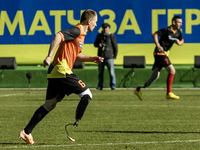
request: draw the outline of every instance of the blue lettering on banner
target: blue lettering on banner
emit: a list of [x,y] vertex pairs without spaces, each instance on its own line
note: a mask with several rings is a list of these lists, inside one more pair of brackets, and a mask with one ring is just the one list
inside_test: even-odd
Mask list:
[[[87,9],[92,9],[96,11],[98,15],[98,19],[97,26],[92,33],[88,33],[85,39],[86,44],[93,44],[96,36],[101,30],[101,24],[105,22],[110,23],[110,31],[115,34],[118,43],[152,43],[151,34],[158,30],[171,24],[171,20],[174,15],[179,15],[183,20],[183,24],[182,29],[183,37],[186,43],[200,43],[199,33],[200,29],[200,0],[182,0],[181,2],[172,0],[165,1],[163,0],[158,1],[156,0],[137,0],[133,1],[127,0],[112,0],[108,1],[106,0],[90,1],[89,4],[81,0],[72,1],[60,0],[49,0],[48,3],[44,0],[33,0],[23,1],[9,0],[10,1],[0,0],[0,44],[49,44],[53,38],[54,34],[61,30],[69,28],[78,23],[82,12]],[[12,2],[12,6],[9,4]]]

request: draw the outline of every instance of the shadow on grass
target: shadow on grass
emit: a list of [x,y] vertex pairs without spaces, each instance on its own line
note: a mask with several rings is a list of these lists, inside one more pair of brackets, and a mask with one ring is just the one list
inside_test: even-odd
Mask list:
[[5,143],[1,142],[3,143],[0,142],[0,145],[16,145],[14,146],[21,145],[27,145],[27,143]]
[[78,132],[95,132],[110,133],[127,133],[125,134],[129,133],[133,133],[136,134],[134,133],[143,134],[200,134],[200,132],[185,132],[179,131],[175,132],[165,131],[167,132],[163,131],[75,131]]
[[11,143],[5,142],[0,142],[0,144],[2,147],[3,148],[7,146],[9,148],[9,146],[13,146],[11,147],[10,148],[10,149],[14,149],[17,148],[18,150],[19,147],[26,148],[32,148],[32,147],[40,145],[41,147],[41,145],[45,145],[47,143],[42,143],[31,145],[33,144],[29,144],[22,142],[24,143],[15,143],[17,142],[13,143],[15,142]]

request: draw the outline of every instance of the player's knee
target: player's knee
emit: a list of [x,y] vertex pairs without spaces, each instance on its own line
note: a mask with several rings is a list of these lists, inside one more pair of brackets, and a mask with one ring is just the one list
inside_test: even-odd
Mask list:
[[89,104],[91,99],[89,95],[87,94],[85,94],[85,96],[84,94],[82,98],[81,96],[81,102],[80,102],[84,109],[86,109],[87,105]]
[[156,70],[154,70],[152,76],[152,77],[154,81],[158,79],[160,75],[160,72]]
[[173,70],[171,70],[170,74],[171,72],[171,74],[175,74],[176,72],[174,68]]
[[44,105],[43,106],[47,111],[51,111],[52,110],[56,107],[57,101],[56,102],[53,98],[52,100],[46,100]]
[[81,97],[81,98],[86,95],[88,95],[91,101],[92,97],[92,94],[90,90],[89,91],[89,87],[88,89],[78,95]]
[[80,99],[82,99],[88,104],[89,103],[91,99],[89,95],[85,94],[87,95],[85,95]]
[[157,72],[157,75],[155,80],[157,80],[160,76],[160,72]]

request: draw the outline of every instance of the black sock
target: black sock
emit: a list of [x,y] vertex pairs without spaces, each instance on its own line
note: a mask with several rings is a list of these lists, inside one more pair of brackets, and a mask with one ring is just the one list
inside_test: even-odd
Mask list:
[[48,111],[42,106],[38,108],[35,112],[33,116],[27,126],[26,126],[24,130],[26,134],[30,134],[35,126],[48,114]]

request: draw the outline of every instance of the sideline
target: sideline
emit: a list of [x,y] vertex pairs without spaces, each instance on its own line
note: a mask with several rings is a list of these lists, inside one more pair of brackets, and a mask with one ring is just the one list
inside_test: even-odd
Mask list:
[[23,93],[18,93],[20,94],[8,94],[0,95],[0,97],[4,97],[13,96],[19,95],[23,95]]
[[[200,87],[194,87],[196,88],[192,87],[190,88],[171,88],[174,90],[200,90]],[[0,92],[2,90],[29,90],[29,89],[29,88],[4,88],[0,88]],[[141,90],[166,90],[166,88],[144,88]],[[135,88],[116,88],[116,90],[135,90]],[[34,90],[32,91],[37,90],[35,91],[41,90],[45,90],[48,88],[30,88],[30,91],[31,90]],[[103,90],[112,90],[109,88],[103,88]],[[96,90],[96,88],[88,88],[91,90]]]
[[131,145],[152,144],[163,144],[178,143],[189,143],[200,142],[200,140],[177,140],[173,141],[159,141],[143,142],[139,142],[123,143],[110,143],[94,144],[96,143],[92,144],[73,144],[65,145],[67,144],[63,145],[40,145],[32,146],[34,145],[26,146],[14,146],[4,147],[0,147],[0,149],[16,149],[31,148],[40,148],[61,147],[69,147],[84,146],[110,146],[115,145],[113,146],[118,145]]

